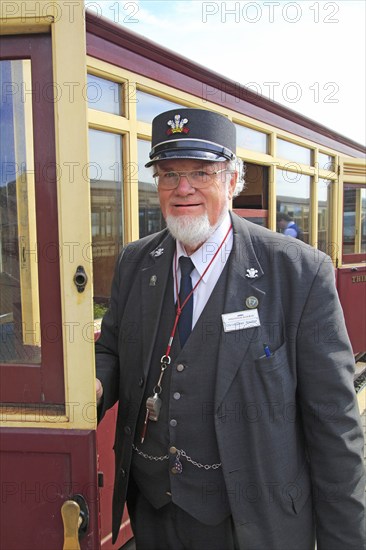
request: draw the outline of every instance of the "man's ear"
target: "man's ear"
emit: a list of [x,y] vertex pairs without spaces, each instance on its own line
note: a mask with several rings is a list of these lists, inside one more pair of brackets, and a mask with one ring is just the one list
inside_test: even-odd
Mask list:
[[236,171],[232,173],[231,176],[228,188],[228,196],[229,200],[231,200],[236,187],[238,176],[238,172]]

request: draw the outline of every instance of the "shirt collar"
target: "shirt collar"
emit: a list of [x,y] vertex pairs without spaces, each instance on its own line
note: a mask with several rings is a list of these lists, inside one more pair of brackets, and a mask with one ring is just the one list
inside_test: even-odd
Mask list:
[[[193,253],[190,257],[200,278],[202,276],[208,264],[212,259],[213,256],[223,241],[231,225],[231,219],[228,211],[221,223],[214,232],[200,248]],[[217,255],[213,264],[220,260],[222,254],[226,254],[228,255],[232,247],[232,235],[227,238],[226,242],[223,246],[223,250]],[[181,256],[188,256],[181,242],[177,240],[176,244],[177,264]],[[202,281],[206,283],[212,271],[210,268],[203,277]]]

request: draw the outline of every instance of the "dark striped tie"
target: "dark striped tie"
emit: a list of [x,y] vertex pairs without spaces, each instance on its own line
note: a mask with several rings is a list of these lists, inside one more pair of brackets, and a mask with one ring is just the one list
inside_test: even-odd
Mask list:
[[[181,256],[179,261],[181,272],[181,277],[179,297],[181,307],[185,300],[192,290],[192,283],[190,275],[194,267],[194,265],[191,259],[187,257]],[[193,300],[193,294],[184,307],[179,319],[178,326],[181,347],[183,347],[191,332],[192,328]]]

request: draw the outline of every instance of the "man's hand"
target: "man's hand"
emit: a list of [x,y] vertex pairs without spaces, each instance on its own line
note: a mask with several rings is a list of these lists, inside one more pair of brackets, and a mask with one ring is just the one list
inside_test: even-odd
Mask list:
[[96,396],[97,406],[100,404],[103,393],[103,388],[102,384],[98,378],[96,378]]

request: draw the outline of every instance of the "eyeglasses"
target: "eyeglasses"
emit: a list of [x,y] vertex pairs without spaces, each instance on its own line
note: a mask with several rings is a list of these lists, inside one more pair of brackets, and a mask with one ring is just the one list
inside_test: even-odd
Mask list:
[[180,180],[182,176],[186,177],[190,185],[196,189],[202,189],[210,186],[214,182],[216,175],[229,170],[226,168],[218,171],[208,172],[202,170],[198,170],[183,172],[176,172],[172,171],[164,172],[158,172],[153,175],[156,184],[160,189],[167,190],[172,190],[178,187]]

